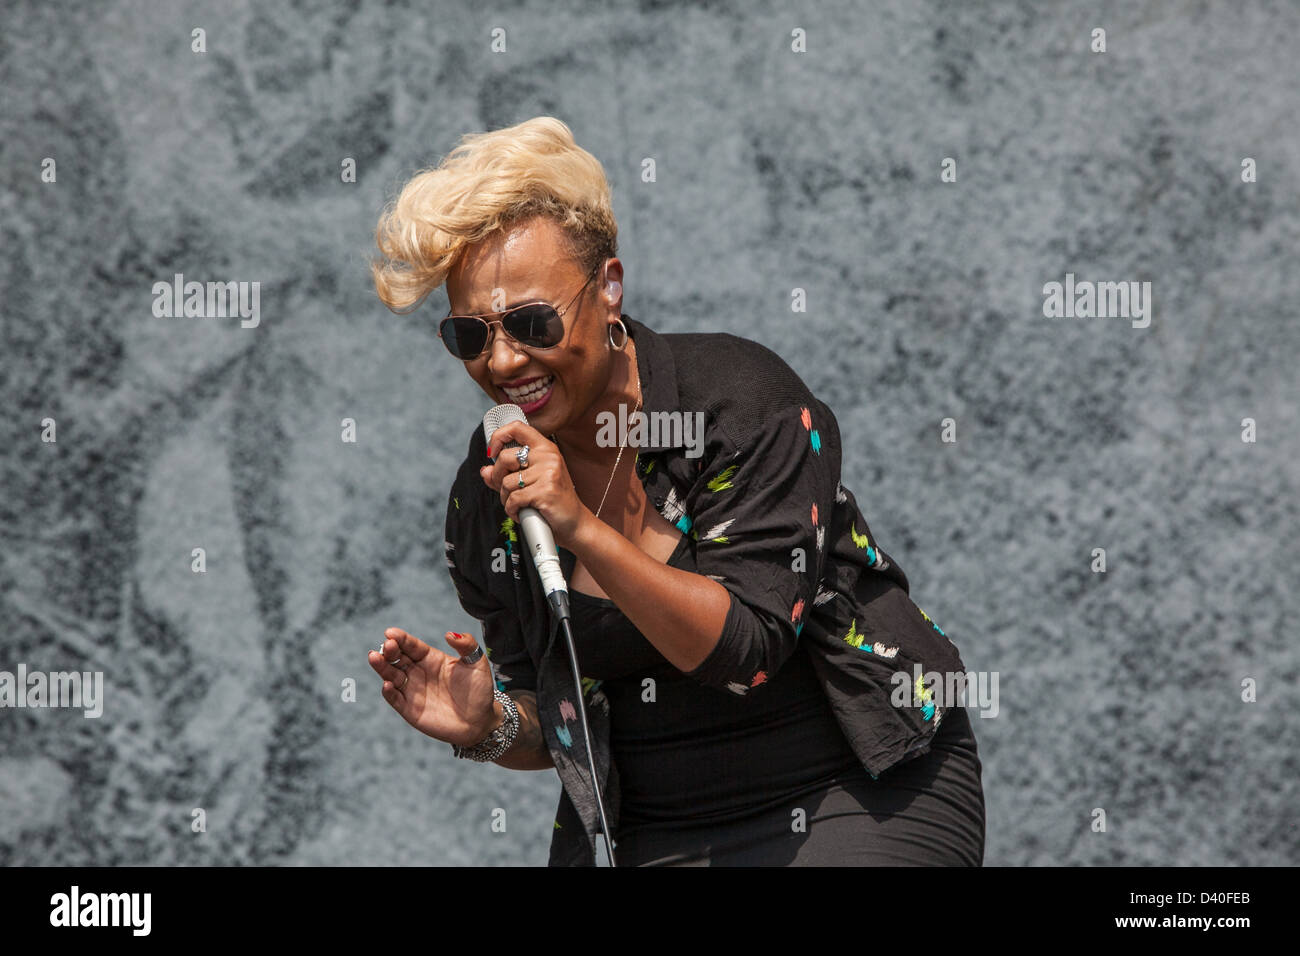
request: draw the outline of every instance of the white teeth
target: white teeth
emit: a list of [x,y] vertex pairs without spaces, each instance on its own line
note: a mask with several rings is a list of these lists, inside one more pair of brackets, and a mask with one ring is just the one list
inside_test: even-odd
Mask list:
[[523,388],[517,388],[502,386],[503,391],[515,404],[527,404],[540,398],[550,387],[553,381],[554,376],[547,376]]

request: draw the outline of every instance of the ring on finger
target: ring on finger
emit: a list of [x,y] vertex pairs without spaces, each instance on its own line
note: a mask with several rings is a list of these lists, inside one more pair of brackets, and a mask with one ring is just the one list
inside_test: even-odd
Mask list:
[[409,671],[405,675],[402,685],[398,686],[397,688],[399,691],[404,689],[404,688],[409,681]]
[[518,488],[522,489],[525,487],[525,483],[524,478],[522,472],[518,472]]
[[528,468],[529,444],[523,444],[517,454],[517,459],[520,470]]

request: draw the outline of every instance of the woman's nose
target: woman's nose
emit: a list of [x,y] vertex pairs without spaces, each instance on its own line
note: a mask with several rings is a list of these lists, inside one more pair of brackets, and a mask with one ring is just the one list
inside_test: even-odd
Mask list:
[[527,362],[527,354],[517,347],[510,337],[499,330],[498,324],[494,323],[491,327],[491,337],[487,346],[490,370],[494,372],[504,371],[518,366]]

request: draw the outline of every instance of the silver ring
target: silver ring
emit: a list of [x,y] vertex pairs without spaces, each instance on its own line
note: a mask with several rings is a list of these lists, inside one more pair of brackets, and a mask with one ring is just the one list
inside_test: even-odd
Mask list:
[[471,665],[477,662],[483,655],[482,647],[476,644],[474,650],[468,654],[461,657],[461,661]]
[[409,672],[405,672],[405,678],[402,685],[396,689],[400,690],[404,690],[406,685],[409,681]]
[[391,665],[398,665],[401,660],[400,653],[398,658],[391,661],[386,661]]
[[529,445],[524,444],[517,453],[517,458],[520,470],[528,468]]
[[523,489],[525,486],[524,477],[520,471],[518,481],[518,488]]

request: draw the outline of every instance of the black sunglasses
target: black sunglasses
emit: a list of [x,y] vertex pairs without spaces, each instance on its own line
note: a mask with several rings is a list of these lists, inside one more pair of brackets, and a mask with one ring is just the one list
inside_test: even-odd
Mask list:
[[470,361],[479,357],[489,346],[493,332],[492,325],[499,323],[509,337],[527,348],[541,350],[554,348],[562,342],[565,332],[562,317],[591,282],[600,269],[599,264],[563,311],[541,301],[520,305],[501,314],[500,318],[488,321],[477,315],[449,315],[440,322],[438,334],[449,352],[455,357],[464,361]]

